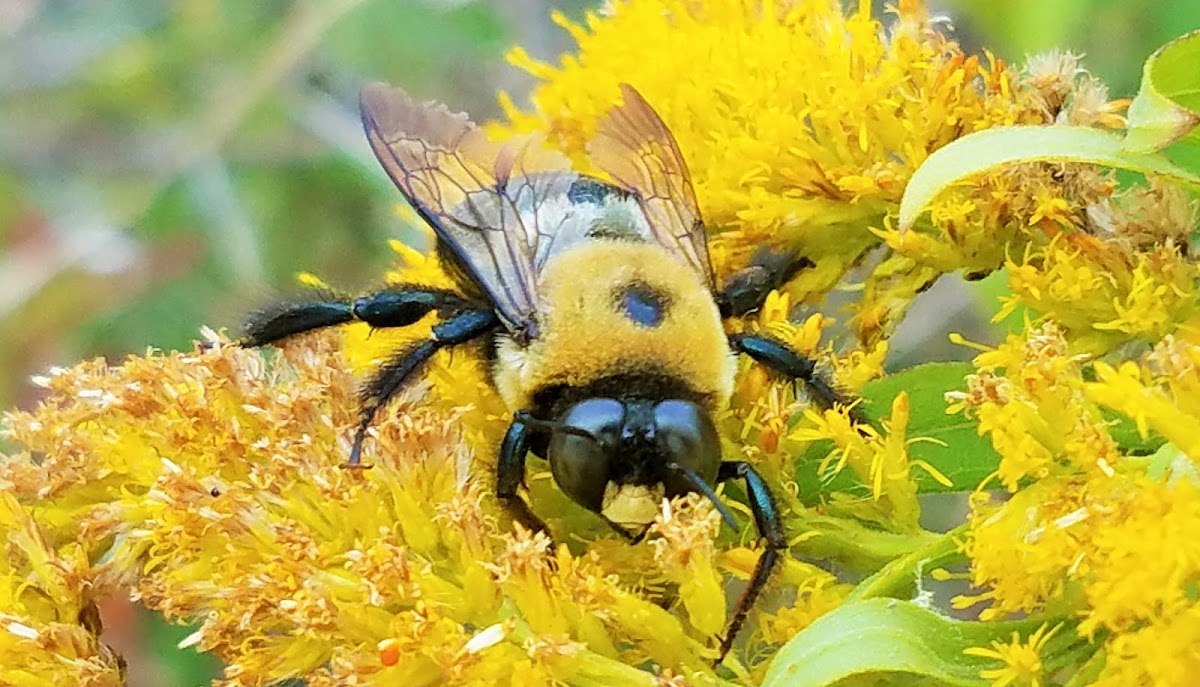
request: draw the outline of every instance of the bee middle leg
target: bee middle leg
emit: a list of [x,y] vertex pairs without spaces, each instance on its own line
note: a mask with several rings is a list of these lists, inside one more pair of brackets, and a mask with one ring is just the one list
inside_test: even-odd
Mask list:
[[740,479],[744,482],[759,536],[765,540],[766,546],[755,567],[749,582],[736,602],[726,633],[721,642],[717,662],[721,661],[729,651],[750,610],[765,586],[781,555],[788,547],[779,512],[774,498],[762,477],[749,463],[742,461],[727,461],[720,465],[717,481],[724,482],[733,479]]
[[438,350],[469,342],[496,330],[501,325],[497,315],[490,309],[473,309],[463,311],[433,326],[429,338],[398,353],[377,370],[361,391],[361,418],[347,466],[356,467],[360,466],[362,445],[367,431],[373,421],[375,415]]
[[751,260],[750,264],[732,275],[720,292],[715,296],[722,318],[741,316],[760,308],[771,291],[780,288],[794,277],[799,271],[814,266],[810,259],[799,255],[794,251],[781,251],[763,247]]
[[748,356],[778,373],[800,381],[805,385],[814,400],[823,408],[830,408],[837,404],[851,406],[851,399],[837,389],[832,380],[818,373],[815,362],[775,338],[760,334],[737,334],[729,337],[731,347],[737,352]]

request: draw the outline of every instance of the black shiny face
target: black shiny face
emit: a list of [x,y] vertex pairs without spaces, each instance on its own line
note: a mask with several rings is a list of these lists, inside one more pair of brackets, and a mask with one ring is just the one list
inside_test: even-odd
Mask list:
[[553,475],[560,488],[578,504],[599,513],[608,483],[650,485],[662,483],[669,497],[695,490],[686,471],[710,485],[715,482],[721,462],[720,439],[708,414],[695,403],[679,400],[652,401],[639,399],[619,401],[611,398],[592,398],[580,402],[569,408],[560,419],[561,431],[555,431],[548,445],[548,457]]

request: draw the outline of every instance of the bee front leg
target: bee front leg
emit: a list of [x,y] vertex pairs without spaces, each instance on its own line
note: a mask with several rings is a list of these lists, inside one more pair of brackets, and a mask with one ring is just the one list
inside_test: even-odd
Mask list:
[[518,522],[532,532],[542,531],[549,535],[549,530],[543,521],[533,513],[526,501],[518,494],[518,490],[525,477],[525,461],[531,445],[531,428],[521,421],[519,417],[512,422],[502,442],[497,467],[497,477],[496,488],[497,496]]
[[758,533],[766,541],[766,546],[755,567],[749,582],[736,603],[726,633],[721,642],[717,662],[721,661],[729,651],[743,623],[779,561],[780,553],[788,547],[780,516],[774,498],[762,477],[750,464],[743,461],[728,461],[721,464],[716,481],[722,482],[737,478],[744,481]]

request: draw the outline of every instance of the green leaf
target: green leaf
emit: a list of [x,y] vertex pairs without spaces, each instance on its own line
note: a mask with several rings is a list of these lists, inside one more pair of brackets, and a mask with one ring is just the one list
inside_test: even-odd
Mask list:
[[[774,658],[762,683],[763,687],[823,687],[857,675],[866,678],[900,674],[920,676],[922,684],[968,687],[990,687],[994,681],[980,677],[980,671],[1003,667],[998,659],[963,654],[966,648],[989,646],[995,640],[1009,641],[1015,632],[1024,637],[1045,625],[1045,619],[982,623],[953,620],[910,602],[888,599],[870,599],[846,603],[817,620],[785,645]],[[1065,628],[1047,642],[1042,656],[1058,652],[1078,641],[1073,632]]]
[[1101,408],[1103,419],[1107,424],[1109,433],[1124,453],[1133,456],[1145,456],[1153,454],[1161,449],[1166,442],[1162,436],[1152,431],[1147,436],[1143,437],[1138,429],[1136,421],[1126,416],[1106,408]]
[[1184,137],[1200,142],[1197,126],[1200,122],[1200,30],[1173,40],[1157,50],[1144,64],[1141,87],[1128,112],[1128,127],[1123,144],[1126,149],[1135,152],[1147,152],[1160,149]]
[[[871,382],[863,388],[864,414],[876,426],[890,415],[892,403],[902,390],[909,394],[910,417],[907,432],[910,459],[923,461],[950,480],[951,486],[943,484],[926,471],[918,468],[912,472],[920,493],[938,493],[972,491],[996,470],[1000,459],[988,437],[979,435],[977,422],[960,414],[946,415],[945,392],[966,390],[965,377],[976,371],[970,362],[946,362],[919,365]],[[834,492],[866,496],[870,489],[849,468],[832,475],[820,473],[820,463],[836,448],[831,440],[812,443],[796,463],[795,478],[806,502],[815,502],[820,496]],[[1134,421],[1114,412],[1104,412],[1110,434],[1124,453],[1131,455],[1149,455],[1164,445],[1164,439],[1156,433],[1142,438]]]
[[[975,371],[971,363],[933,363],[916,366],[872,382],[863,389],[862,395],[866,402],[864,412],[874,424],[890,415],[892,402],[902,390],[909,393],[910,416],[907,434],[910,439],[924,438],[909,445],[911,459],[924,461],[950,480],[953,486],[943,485],[924,470],[914,470],[920,493],[970,491],[997,468],[999,458],[989,439],[978,435],[976,423],[960,414],[947,415],[944,394],[949,391],[965,391],[965,377]],[[847,469],[829,477],[819,474],[819,464],[834,448],[833,442],[815,442],[797,464],[796,477],[802,495],[832,492],[865,493],[867,488]]]
[[1090,127],[1054,125],[1050,126],[1018,126],[989,129],[965,136],[939,149],[929,156],[913,175],[901,201],[898,224],[901,231],[909,230],[926,206],[942,191],[962,179],[1012,163],[1042,161],[1088,163],[1165,177],[1200,189],[1200,176],[1176,165],[1159,153],[1137,153],[1125,148],[1123,139],[1116,134]]

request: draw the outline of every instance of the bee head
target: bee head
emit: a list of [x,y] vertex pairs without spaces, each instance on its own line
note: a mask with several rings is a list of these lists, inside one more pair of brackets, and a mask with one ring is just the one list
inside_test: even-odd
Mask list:
[[711,417],[702,407],[690,401],[598,398],[589,398],[568,408],[553,426],[547,454],[556,483],[574,501],[627,529],[644,529],[654,517],[662,498],[699,490],[717,503],[710,485],[715,484],[721,461],[720,441]]

